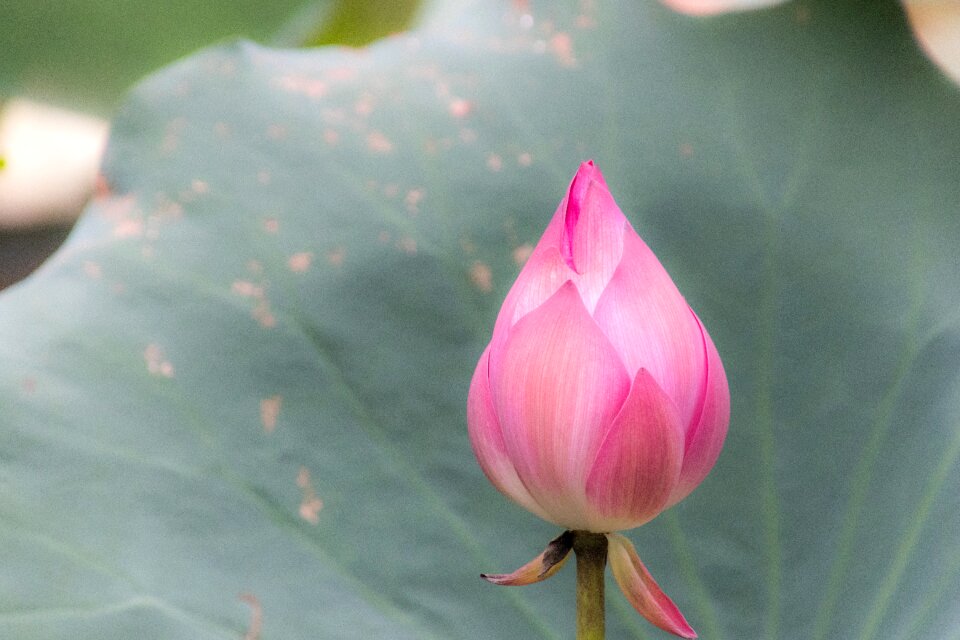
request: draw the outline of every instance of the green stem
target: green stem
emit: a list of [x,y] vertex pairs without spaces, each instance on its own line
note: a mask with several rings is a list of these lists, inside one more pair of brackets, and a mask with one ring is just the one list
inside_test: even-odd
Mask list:
[[607,539],[605,535],[582,531],[575,531],[574,536],[573,549],[576,555],[577,570],[576,589],[577,613],[577,640],[603,640],[605,633],[604,583],[607,554]]

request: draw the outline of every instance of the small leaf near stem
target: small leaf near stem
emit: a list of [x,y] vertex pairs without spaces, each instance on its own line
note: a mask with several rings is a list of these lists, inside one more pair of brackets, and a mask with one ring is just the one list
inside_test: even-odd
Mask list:
[[607,557],[608,540],[605,535],[583,531],[575,531],[573,543],[577,566],[576,591],[577,612],[576,619],[577,632],[576,636],[577,640],[604,640],[605,630],[604,580]]

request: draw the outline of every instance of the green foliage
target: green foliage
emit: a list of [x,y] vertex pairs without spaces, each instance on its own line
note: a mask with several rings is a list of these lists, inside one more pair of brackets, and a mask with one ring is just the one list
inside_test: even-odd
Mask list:
[[124,90],[146,73],[213,42],[240,35],[263,42],[272,41],[279,30],[284,46],[298,46],[329,43],[361,45],[410,26],[421,0],[225,0],[170,0],[161,3],[138,0],[64,0],[52,2],[33,0],[4,0],[0,17],[4,26],[3,50],[0,59],[0,96],[22,94],[95,112],[111,113]]
[[[709,328],[727,367],[734,402],[730,438],[714,472],[688,500],[630,536],[653,574],[705,639],[957,638],[960,633],[960,377],[960,300],[956,248],[960,242],[960,96],[917,51],[896,4],[812,2],[714,20],[685,19],[647,1],[548,5],[475,2],[465,7],[439,5],[418,32],[366,50],[275,51],[244,44],[215,48],[151,77],[130,95],[114,124],[104,175],[110,190],[91,205],[64,248],[41,271],[0,298],[0,637],[84,639],[259,638],[564,638],[573,630],[573,570],[523,590],[482,583],[477,574],[514,569],[559,532],[498,496],[476,467],[466,436],[464,405],[469,378],[527,246],[536,241],[581,159],[595,158],[620,204]],[[660,638],[610,589],[608,637]]]
[[142,75],[219,39],[240,34],[257,39],[268,38],[303,0],[278,0],[267,3],[250,0],[173,0],[161,3],[124,0],[64,0],[56,2],[29,0],[4,0],[1,14],[4,26],[3,53],[0,63],[0,95],[22,94],[91,111],[110,112],[123,92]]
[[420,9],[421,0],[345,0],[335,4],[324,19],[316,22],[321,26],[301,41],[308,45],[315,46],[331,44],[340,44],[354,46],[366,45],[384,36],[403,31],[413,23]]

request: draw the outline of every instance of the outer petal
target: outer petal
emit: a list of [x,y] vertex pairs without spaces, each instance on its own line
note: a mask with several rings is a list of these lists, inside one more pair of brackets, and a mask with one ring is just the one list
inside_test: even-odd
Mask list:
[[494,584],[506,586],[523,586],[546,580],[557,572],[565,563],[572,548],[573,540],[573,534],[570,530],[565,532],[550,542],[544,552],[517,570],[509,574],[481,574],[482,578]]
[[621,356],[631,377],[642,367],[646,368],[677,406],[684,429],[689,431],[698,417],[703,391],[704,369],[703,343],[697,321],[690,313],[688,305],[657,258],[631,227],[624,233],[624,250],[622,260],[597,305],[593,316]]
[[469,437],[473,450],[482,470],[490,481],[499,491],[539,517],[547,519],[546,515],[523,485],[507,452],[499,422],[494,410],[490,394],[488,372],[489,346],[479,360],[470,387],[467,404],[467,416]]
[[569,282],[543,305],[517,322],[501,349],[495,346],[490,351],[490,382],[494,407],[502,428],[505,445],[523,483],[536,501],[550,516],[548,520],[573,530],[586,526],[584,489],[587,473],[601,442],[628,393],[630,381],[616,352],[588,314],[573,283]]
[[645,369],[640,369],[622,408],[600,448],[587,481],[586,490],[591,509],[591,531],[604,532],[634,528],[650,520],[660,513],[677,483],[683,461],[684,434],[676,408]]
[[675,504],[688,495],[706,476],[714,465],[721,451],[727,432],[730,416],[730,400],[728,383],[720,357],[709,335],[697,316],[691,309],[690,313],[699,328],[705,353],[706,369],[704,373],[704,393],[699,417],[694,424],[687,432],[684,459],[679,482],[668,501],[668,506]]
[[666,631],[684,638],[696,638],[697,635],[687,622],[682,614],[670,598],[663,593],[639,558],[631,542],[620,534],[612,533],[607,535],[608,543],[608,556],[614,577],[627,599],[641,615],[654,625]]
[[499,312],[493,333],[492,344],[499,345],[505,340],[511,328],[519,319],[540,306],[556,293],[559,288],[576,275],[562,258],[558,247],[539,248],[528,260],[508,294]]

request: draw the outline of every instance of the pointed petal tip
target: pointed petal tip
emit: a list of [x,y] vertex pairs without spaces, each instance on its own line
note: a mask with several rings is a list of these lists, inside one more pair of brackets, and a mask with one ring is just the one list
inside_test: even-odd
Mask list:
[[624,595],[634,608],[653,625],[677,636],[689,639],[696,638],[697,635],[674,603],[660,588],[642,562],[629,539],[619,534],[607,534],[609,545],[609,559],[614,577]]
[[589,186],[594,182],[598,183],[607,190],[607,186],[601,171],[596,166],[592,160],[587,160],[580,165],[569,186],[566,207],[566,219],[568,230],[576,223],[588,192]]
[[573,538],[572,532],[567,531],[550,542],[544,551],[535,558],[512,573],[506,574],[480,574],[480,577],[488,582],[501,586],[523,586],[543,581],[553,576],[564,565],[570,554]]
[[598,171],[593,160],[589,159],[581,163],[579,167],[575,179],[578,177],[590,177],[594,172]]
[[581,181],[586,184],[593,180],[598,182],[605,187],[607,186],[601,171],[596,165],[592,158],[581,163],[574,178],[573,182]]

